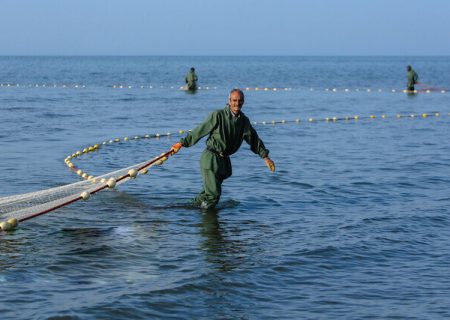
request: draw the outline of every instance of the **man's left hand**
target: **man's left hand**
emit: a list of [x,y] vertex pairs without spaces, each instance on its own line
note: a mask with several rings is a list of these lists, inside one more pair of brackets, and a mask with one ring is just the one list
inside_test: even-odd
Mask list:
[[271,172],[274,172],[275,170],[275,164],[269,157],[265,157],[267,158],[264,158],[265,163],[268,168],[269,168]]

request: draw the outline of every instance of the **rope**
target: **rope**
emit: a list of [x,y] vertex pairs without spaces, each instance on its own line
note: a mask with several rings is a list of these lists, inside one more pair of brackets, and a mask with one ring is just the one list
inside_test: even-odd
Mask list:
[[[362,116],[358,115],[350,116],[339,117],[333,116],[334,117],[316,118],[311,117],[304,120],[298,118],[294,120],[276,120],[268,121],[252,122],[253,125],[283,124],[287,123],[314,122],[332,122],[343,121],[356,120],[375,119],[379,118],[383,119],[392,118],[385,114],[379,116],[372,114],[368,116]],[[426,118],[434,116],[435,117],[439,117],[443,114],[440,112],[430,112],[432,113],[413,114],[415,113],[407,114],[401,114],[399,113],[394,116],[396,119],[407,118]],[[444,115],[450,116],[450,112]]]
[[[419,118],[438,117],[442,116],[442,112],[435,112],[416,114],[413,113],[409,114],[402,114],[398,113],[394,116],[389,116],[385,114],[382,114],[378,116],[373,114],[366,116],[357,115],[351,116],[345,116],[337,117],[337,116],[321,118],[314,118],[312,117],[303,119],[299,118],[292,120],[284,120],[258,121],[251,122],[254,125],[268,125],[296,123],[297,124],[306,122],[310,123],[347,121],[354,120],[354,121],[372,119],[382,119],[393,118],[397,119],[406,118]],[[133,140],[156,138],[167,137],[181,135],[191,130],[180,130],[176,133],[168,132],[164,134],[158,133],[154,134],[136,135],[131,138],[127,136],[122,138],[117,138],[106,141],[83,148],[82,151],[77,151],[66,157],[64,161],[69,168],[83,179],[96,183],[98,178],[89,174],[76,166],[71,160],[73,160],[83,155],[99,150],[101,146],[105,146],[117,143]],[[163,154],[156,158],[157,165],[162,164],[165,160]],[[135,170],[139,171],[145,169],[146,165],[145,165]],[[444,115],[450,116],[450,112],[445,114]],[[163,160],[160,162],[157,160]]]
[[[50,212],[80,200],[89,200],[90,196],[98,192],[108,188],[114,188],[116,184],[128,178],[136,178],[137,172],[141,171],[141,174],[146,174],[148,169],[154,164],[158,162],[161,164],[168,159],[168,157],[173,153],[169,151],[164,153],[159,156],[147,161],[136,169],[131,169],[127,174],[123,175],[116,179],[112,178],[108,180],[102,181],[103,185],[89,192],[85,191],[81,193],[79,197],[62,203],[58,205],[37,213],[21,219],[18,219],[19,222],[25,221]],[[95,183],[95,181],[92,182]]]
[[[312,87],[308,88],[302,87],[242,87],[241,90],[246,91],[256,91],[260,92],[277,91],[295,91],[326,92],[333,93],[342,92],[346,93],[351,92],[364,92],[369,93],[374,92],[383,93],[381,92],[396,93],[411,93],[407,90],[401,89],[395,89],[355,88],[345,88],[327,87],[323,88],[317,87]],[[97,86],[82,84],[14,84],[8,83],[4,84],[0,84],[0,88],[45,88],[82,89]],[[135,85],[117,84],[109,85],[107,84],[99,87],[115,89],[148,89],[152,90],[161,89],[186,90],[186,87],[182,86],[181,87],[174,85]],[[414,90],[414,93],[448,93],[450,89],[433,87],[419,82],[418,86],[423,86],[424,89]],[[222,88],[215,86],[199,86],[197,90],[216,90],[220,89],[227,90],[230,88]]]

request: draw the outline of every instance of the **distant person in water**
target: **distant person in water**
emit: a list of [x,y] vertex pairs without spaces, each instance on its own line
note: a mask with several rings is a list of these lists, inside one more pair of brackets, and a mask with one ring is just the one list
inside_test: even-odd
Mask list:
[[185,78],[185,82],[187,85],[187,90],[191,91],[195,91],[197,88],[197,84],[198,78],[195,72],[195,68],[193,67],[191,67]]
[[417,84],[419,79],[418,74],[414,71],[410,65],[408,65],[407,68],[407,91],[414,92],[415,90],[415,84]]
[[203,189],[193,201],[193,204],[203,209],[210,209],[215,207],[219,200],[221,195],[221,186],[223,181],[232,175],[232,168],[230,158],[231,155],[237,152],[244,140],[250,145],[250,150],[264,160],[268,168],[273,172],[275,171],[275,164],[269,157],[269,150],[265,148],[264,144],[251,124],[249,119],[241,110],[244,104],[244,93],[239,89],[234,89],[229,93],[228,102],[224,108],[212,112],[206,119],[206,120],[191,131],[177,143],[172,146],[171,150],[173,154],[178,152],[183,147],[189,148],[194,145],[202,138],[208,135],[206,142],[206,148],[203,152],[200,162],[201,171],[203,178]]

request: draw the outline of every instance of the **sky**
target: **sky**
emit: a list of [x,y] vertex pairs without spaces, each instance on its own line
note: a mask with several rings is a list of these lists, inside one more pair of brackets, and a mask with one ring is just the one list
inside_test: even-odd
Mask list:
[[126,0],[0,0],[0,55],[293,55],[297,56],[310,55],[450,55],[450,0],[238,0]]

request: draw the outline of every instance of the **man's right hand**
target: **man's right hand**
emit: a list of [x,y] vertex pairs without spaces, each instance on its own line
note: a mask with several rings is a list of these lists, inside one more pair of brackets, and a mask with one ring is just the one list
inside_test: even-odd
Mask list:
[[176,153],[181,149],[182,145],[180,142],[178,142],[173,145],[172,146],[170,150],[172,155]]

